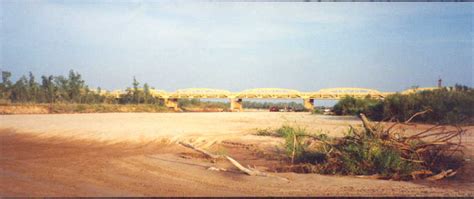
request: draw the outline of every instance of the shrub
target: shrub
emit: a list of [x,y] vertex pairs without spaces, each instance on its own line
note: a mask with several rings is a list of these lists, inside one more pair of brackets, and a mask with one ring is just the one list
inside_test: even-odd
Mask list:
[[397,94],[389,96],[383,101],[384,105],[383,114],[385,118],[394,118],[400,121],[406,121],[412,114],[425,110],[431,110],[430,112],[414,119],[414,121],[420,122],[437,123],[471,123],[474,116],[474,90],[471,88],[466,88],[462,90],[456,89],[449,90],[445,88],[431,91],[426,91],[405,95]]
[[323,114],[323,111],[321,109],[315,108],[310,112],[313,114]]
[[[456,144],[452,141],[456,139],[461,140],[461,136],[466,130],[446,131],[442,129],[432,129],[410,136],[399,136],[403,134],[392,132],[379,124],[375,125],[371,123],[362,115],[364,128],[360,129],[350,128],[343,138],[330,138],[324,134],[312,135],[297,127],[282,126],[277,132],[285,138],[285,150],[292,163],[291,170],[298,172],[310,172],[326,174],[361,175],[376,175],[380,178],[402,180],[415,179],[419,176],[426,177],[445,172],[443,177],[456,174],[451,169],[458,169],[462,164],[462,153],[459,149],[460,143]],[[445,171],[452,171],[449,175]],[[456,152],[457,156],[453,156]]]
[[357,99],[353,97],[349,96],[347,96],[343,98],[334,106],[334,110],[335,114],[340,115],[359,115],[357,114],[368,112],[369,109],[373,107],[378,107],[381,102],[380,100],[372,99],[368,97],[367,97],[363,99]]
[[431,110],[430,112],[414,119],[418,122],[450,124],[459,123],[474,123],[474,89],[459,85],[454,88],[448,89],[447,88],[430,91],[425,91],[404,95],[398,93],[388,96],[383,100],[376,100],[368,98],[361,99],[357,99],[348,96],[340,100],[334,107],[334,112],[338,115],[356,115],[363,113],[373,120],[380,121],[386,119],[392,118],[399,121],[405,121],[411,117],[414,113],[420,112],[426,110]]

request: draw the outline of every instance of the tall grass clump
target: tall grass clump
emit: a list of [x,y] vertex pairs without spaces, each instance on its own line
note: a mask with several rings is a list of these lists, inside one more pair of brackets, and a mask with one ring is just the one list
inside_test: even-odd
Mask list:
[[[312,138],[320,140],[326,140],[329,138],[324,134],[313,134],[308,132],[305,128],[301,127],[293,127],[289,125],[284,125],[277,129],[273,135],[277,137],[281,137],[285,139],[284,145],[284,149],[286,154],[290,158],[292,163],[297,163],[306,162],[317,163],[323,161],[324,158],[320,152],[312,150],[313,145],[309,141],[308,143],[308,138]],[[326,151],[324,146],[317,148],[322,151]]]
[[286,153],[290,158],[291,156],[291,161],[294,162],[295,158],[296,157],[300,157],[305,150],[305,146],[302,140],[303,135],[307,135],[305,129],[300,127],[296,128],[294,128],[290,126],[284,125],[276,131],[277,135],[284,138],[285,140],[285,146],[284,146]]
[[346,136],[345,136],[334,144],[331,146],[339,153],[330,154],[326,154],[331,161],[325,163],[324,168],[321,172],[326,173],[337,173],[347,175],[372,175],[377,174],[384,178],[392,178],[399,179],[409,177],[412,171],[423,169],[421,163],[416,161],[408,161],[408,159],[402,157],[402,150],[378,137],[374,136],[367,132],[363,131],[358,134],[355,133],[354,129],[350,129]]

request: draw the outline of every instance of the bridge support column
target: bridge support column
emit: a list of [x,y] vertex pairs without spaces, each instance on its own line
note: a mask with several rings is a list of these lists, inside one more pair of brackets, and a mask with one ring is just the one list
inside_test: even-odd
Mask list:
[[239,112],[243,111],[242,100],[243,99],[237,98],[231,98],[230,101],[230,106],[231,112]]
[[303,99],[304,101],[304,107],[310,111],[312,111],[314,108],[314,99],[306,98],[308,99]]
[[178,108],[178,99],[176,98],[164,98],[164,103],[166,107],[171,108],[175,111],[176,111],[180,110]]

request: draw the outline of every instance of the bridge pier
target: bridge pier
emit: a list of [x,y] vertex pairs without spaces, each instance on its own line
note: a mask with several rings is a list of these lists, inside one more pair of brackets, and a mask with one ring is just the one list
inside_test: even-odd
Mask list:
[[176,111],[180,110],[178,108],[178,99],[176,98],[164,98],[164,103],[166,107],[171,108],[175,111]]
[[309,98],[305,98],[304,100],[303,98],[304,106],[304,107],[310,111],[312,111],[314,108],[314,99]]
[[241,98],[230,98],[230,106],[231,112],[239,112],[243,111],[242,100]]

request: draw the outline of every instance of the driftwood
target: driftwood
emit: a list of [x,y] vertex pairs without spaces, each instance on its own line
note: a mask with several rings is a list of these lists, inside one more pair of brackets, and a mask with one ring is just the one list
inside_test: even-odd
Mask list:
[[364,114],[360,113],[362,114],[360,114],[361,120],[363,123],[364,128],[365,128],[371,132],[375,131],[374,130],[374,126],[373,125]]
[[243,166],[238,162],[232,158],[228,156],[225,156],[227,160],[228,160],[237,168],[241,171],[247,174],[247,175],[254,176],[269,176],[265,173],[261,172],[255,169],[247,168],[246,168]]
[[[361,145],[372,139],[381,143],[383,147],[396,150],[399,154],[399,158],[404,161],[413,163],[420,167],[418,171],[413,171],[410,173],[403,173],[403,177],[397,173],[393,173],[393,175],[384,177],[377,174],[366,176],[357,176],[364,178],[375,178],[410,179],[408,178],[417,179],[438,180],[457,175],[455,170],[462,166],[462,161],[463,149],[461,136],[467,131],[456,125],[446,126],[436,125],[420,132],[410,135],[406,135],[403,128],[398,129],[393,127],[400,125],[409,125],[412,120],[418,116],[425,114],[432,110],[427,110],[416,113],[407,120],[403,122],[395,122],[386,128],[384,123],[381,122],[375,123],[369,120],[364,114],[359,114],[363,125],[363,129],[359,129],[349,125],[349,131],[352,136],[332,140],[334,141],[326,141],[322,140],[316,136],[302,135],[311,139],[311,143],[315,141],[323,144],[331,148],[325,155],[332,161],[327,161],[326,165],[319,169],[340,169],[344,167],[339,161],[346,152],[338,148],[347,142],[356,143]],[[452,164],[447,165],[439,164],[448,161]],[[292,163],[294,158],[292,154],[291,155]],[[462,156],[453,156],[456,154]]]
[[297,143],[296,135],[297,134],[293,133],[293,147],[291,159],[291,162],[293,165],[296,153],[296,141]]
[[369,120],[362,112],[360,115],[360,117],[362,122],[365,129],[371,134],[379,137],[381,136],[380,132],[378,132],[377,126],[371,122]]
[[417,171],[411,172],[412,179],[415,180],[419,178],[418,176],[423,175],[432,175],[433,173],[432,171],[428,170],[421,170]]
[[434,175],[427,178],[425,179],[432,181],[434,181],[442,179],[448,177],[454,176],[457,172],[452,170],[453,169],[448,169],[450,170],[440,172],[439,174]]
[[[381,142],[384,147],[397,149],[400,154],[400,159],[411,162],[421,167],[420,170],[405,174],[402,177],[397,173],[387,178],[399,179],[401,178],[406,179],[410,178],[417,179],[438,180],[456,175],[455,169],[460,168],[455,166],[438,166],[439,161],[458,161],[455,159],[450,160],[454,154],[458,153],[462,154],[461,136],[467,131],[457,126],[454,129],[443,126],[436,125],[421,132],[407,136],[403,134],[404,130],[391,130],[398,125],[407,125],[417,116],[427,113],[428,111],[424,111],[415,114],[406,121],[401,123],[397,121],[388,128],[384,128],[383,123],[373,123],[363,114],[360,115],[365,131],[350,126],[350,131],[356,136],[350,137],[350,141],[360,143],[366,142],[369,139],[375,139]],[[229,156],[215,155],[192,145],[187,143],[179,142],[182,145],[203,154],[207,157],[214,159],[225,157],[230,163],[242,172],[251,176],[256,176],[277,177],[288,181],[288,179],[261,172],[254,168],[242,166],[239,162]],[[317,141],[330,147],[328,157],[336,160],[340,159],[343,154],[337,147],[339,144],[343,144],[344,139],[338,139],[334,141],[321,140],[318,136],[302,135],[308,137],[313,141]],[[293,152],[291,155],[292,163],[294,163],[297,139],[296,135],[293,135]],[[339,167],[338,161],[333,161],[330,166]],[[377,175],[370,176],[360,176],[362,177],[377,178],[382,177]]]
[[409,119],[404,122],[405,124],[409,124],[407,123],[411,122],[411,120],[420,115],[424,115],[423,114],[433,111],[431,109],[427,109],[427,110],[416,113],[409,118]]
[[199,148],[197,148],[194,146],[188,143],[180,142],[178,143],[186,147],[194,150],[201,153],[210,158],[214,159],[218,159],[220,157],[219,155],[215,155],[208,152]]
[[[363,125],[367,132],[374,136],[382,139],[385,143],[401,150],[401,159],[412,162],[419,163],[428,169],[433,167],[441,157],[450,158],[456,152],[462,153],[461,137],[466,130],[454,125],[455,130],[447,131],[445,126],[436,125],[416,134],[409,136],[402,136],[389,131],[397,125],[407,125],[416,117],[432,111],[429,109],[427,110],[416,113],[403,123],[396,122],[387,129],[384,130],[382,126],[372,123],[364,114],[360,114]],[[456,175],[456,171],[448,168],[448,169],[433,175],[433,172],[429,170],[425,170],[415,171],[410,174],[413,179],[417,179],[421,176],[428,176],[426,180],[438,180]],[[418,143],[420,144],[413,145],[413,143]]]
[[[234,159],[228,156],[215,155],[208,152],[202,149],[196,147],[188,143],[180,142],[178,143],[188,148],[192,149],[205,155],[210,158],[215,159],[217,159],[221,157],[225,157],[229,162],[242,172],[248,175],[253,176],[275,177],[288,181],[288,179],[276,176],[273,176],[257,170],[256,168],[247,168],[243,166],[238,162]],[[225,169],[215,168],[216,167],[211,167],[207,169],[209,170],[218,171],[226,171]]]

